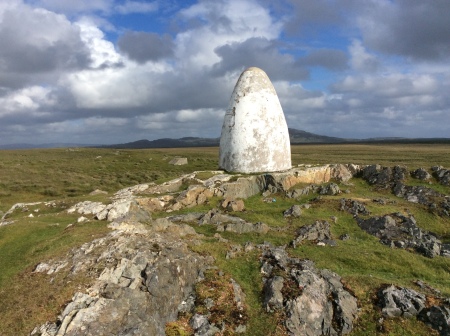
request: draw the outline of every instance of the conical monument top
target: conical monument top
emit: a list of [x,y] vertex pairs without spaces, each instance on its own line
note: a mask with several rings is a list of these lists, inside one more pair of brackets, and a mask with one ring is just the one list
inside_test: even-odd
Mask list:
[[268,76],[261,68],[251,67],[243,71],[238,80],[233,91],[224,119],[220,142],[219,167],[230,172],[252,173],[281,171],[291,169],[291,159],[289,133],[283,112],[276,92]]

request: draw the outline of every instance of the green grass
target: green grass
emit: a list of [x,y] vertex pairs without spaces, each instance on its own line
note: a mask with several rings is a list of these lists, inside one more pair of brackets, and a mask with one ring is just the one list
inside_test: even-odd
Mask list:
[[[17,210],[9,217],[15,223],[0,228],[0,335],[18,335],[28,333],[35,325],[54,318],[78,288],[87,286],[91,279],[71,277],[66,271],[54,276],[51,285],[48,276],[30,273],[37,263],[63,256],[68,250],[107,233],[106,222],[95,221],[66,227],[76,222],[77,215],[68,215],[64,210],[81,200],[108,202],[111,195],[119,189],[137,184],[153,182],[159,183],[195,171],[206,171],[198,177],[205,179],[213,175],[207,171],[217,169],[218,148],[201,148],[150,150],[122,150],[81,148],[75,151],[65,149],[0,151],[0,211],[6,212],[14,203],[56,200],[57,207],[47,207],[43,204],[28,207],[28,211]],[[388,283],[415,288],[413,281],[420,279],[450,296],[448,277],[450,270],[450,260],[442,257],[430,259],[409,251],[388,248],[360,229],[351,215],[339,210],[340,198],[352,198],[363,202],[373,215],[382,215],[394,212],[413,213],[420,227],[440,235],[444,241],[450,242],[450,220],[431,213],[423,206],[411,203],[395,196],[388,191],[378,191],[361,179],[353,179],[350,185],[340,185],[341,190],[351,191],[337,196],[323,196],[319,202],[312,201],[318,194],[312,194],[296,199],[288,199],[278,194],[272,196],[277,202],[266,203],[260,194],[245,200],[246,211],[232,214],[251,222],[264,222],[273,229],[266,235],[220,232],[227,242],[221,242],[212,236],[216,233],[215,226],[192,224],[196,231],[204,235],[200,243],[191,247],[195,251],[213,256],[218,267],[238,281],[246,294],[249,318],[248,335],[283,335],[277,325],[277,317],[264,311],[261,304],[262,283],[258,250],[229,259],[225,257],[232,245],[250,242],[257,244],[267,241],[275,245],[287,245],[295,238],[296,230],[317,220],[328,220],[338,245],[333,247],[305,243],[295,248],[288,247],[289,255],[313,260],[318,267],[330,269],[342,276],[343,280],[357,295],[361,311],[352,335],[433,335],[432,331],[417,320],[394,319],[378,324],[381,313],[374,305],[374,293],[380,285]],[[409,170],[436,165],[450,167],[450,145],[309,145],[292,147],[293,164],[355,163],[359,164],[406,165]],[[153,218],[196,211],[205,212],[219,204],[220,198],[212,198],[207,204],[168,214],[164,212],[152,214]],[[310,203],[312,208],[304,209],[300,218],[284,218],[282,213],[292,205]],[[450,194],[450,188],[439,184],[432,178],[432,185],[408,177],[406,185],[423,185],[445,194]],[[172,166],[167,163],[175,156],[188,157],[189,164],[185,166]],[[95,189],[106,190],[110,195],[86,196]],[[387,199],[388,204],[382,206],[372,201],[377,198]],[[342,242],[337,238],[346,232],[352,238]],[[331,221],[330,216],[337,216],[337,224]]]

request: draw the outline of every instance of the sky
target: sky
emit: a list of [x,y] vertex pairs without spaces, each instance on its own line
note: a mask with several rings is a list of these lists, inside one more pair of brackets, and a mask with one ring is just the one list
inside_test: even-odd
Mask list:
[[119,1],[110,0],[0,0],[0,145],[22,143],[40,144],[47,143],[114,144],[146,139],[220,136],[223,118],[235,84],[241,72],[248,67],[257,65],[267,73],[277,92],[289,127],[324,135],[346,138],[394,137],[450,137],[450,1],[446,0],[190,0]]

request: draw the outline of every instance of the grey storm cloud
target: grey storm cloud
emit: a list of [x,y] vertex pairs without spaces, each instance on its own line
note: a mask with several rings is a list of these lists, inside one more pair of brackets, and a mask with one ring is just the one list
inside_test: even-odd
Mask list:
[[174,44],[172,38],[167,34],[161,36],[154,33],[143,32],[127,31],[118,39],[118,48],[131,59],[141,64],[145,63],[148,61],[155,61],[172,56],[174,51]]
[[349,4],[352,0],[340,0],[336,1],[322,0],[288,0],[285,2],[289,5],[285,8],[289,13],[287,22],[286,20],[285,29],[289,34],[296,35],[316,34],[317,33],[326,26],[336,25],[345,21],[345,15],[342,14],[350,7]]
[[78,70],[88,67],[90,62],[89,51],[81,40],[78,28],[56,14],[46,11],[31,10],[25,7],[20,10],[11,10],[4,13],[3,18],[0,22],[0,61],[1,85],[8,87],[17,87],[29,81],[32,76],[38,76],[61,70],[67,71]]
[[366,12],[362,12],[360,19],[360,24],[364,40],[370,48],[388,54],[400,55],[421,60],[441,60],[450,58],[450,21],[449,17],[450,9],[450,1],[446,0],[421,1],[417,0],[397,0],[384,5],[378,2],[374,2]]
[[235,43],[224,45],[215,49],[215,53],[221,58],[221,61],[213,65],[211,73],[215,76],[221,76],[229,72],[234,72],[250,66],[254,66],[262,68],[269,76],[273,80],[301,80],[309,78],[309,71],[303,66],[296,63],[294,57],[290,55],[284,55],[279,52],[276,43],[265,38],[251,38],[241,43]]

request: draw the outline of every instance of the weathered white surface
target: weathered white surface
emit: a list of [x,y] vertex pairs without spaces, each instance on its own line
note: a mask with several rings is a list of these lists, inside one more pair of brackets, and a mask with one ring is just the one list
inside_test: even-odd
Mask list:
[[291,160],[290,143],[287,125],[276,91],[266,73],[259,68],[251,67],[243,72],[237,82],[224,118],[220,142],[219,167],[227,171],[247,173],[283,171],[291,168]]
[[172,159],[169,163],[169,164],[174,165],[184,165],[188,164],[188,159],[186,158],[176,158]]

